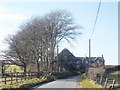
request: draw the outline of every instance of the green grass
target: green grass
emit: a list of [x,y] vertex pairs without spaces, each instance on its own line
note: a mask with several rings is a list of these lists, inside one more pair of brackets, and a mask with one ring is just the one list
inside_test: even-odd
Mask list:
[[115,74],[120,75],[120,71],[114,71],[110,74]]
[[80,78],[80,80],[82,88],[102,88],[100,85],[96,84],[93,82],[87,79],[83,76]]
[[[10,76],[9,78],[6,78],[6,80],[11,80]],[[5,80],[5,78],[0,78],[0,80]],[[12,80],[15,80],[17,78],[12,78]]]
[[115,71],[108,73],[104,76],[110,79],[115,79],[117,83],[119,80],[120,82],[119,78],[120,80],[120,78],[117,77],[120,77],[120,71]]
[[[115,85],[116,86],[120,86],[120,77],[119,79],[120,75],[120,71],[112,71],[109,73],[105,74],[105,77],[109,79],[115,79],[116,80]],[[107,87],[108,87],[112,84],[108,84]]]
[[2,87],[1,85],[0,89],[5,88],[19,88],[23,86],[28,86],[38,83],[42,82],[48,79],[44,77],[40,77],[42,78],[35,78],[28,80],[24,81],[26,80],[23,80],[17,83],[11,84],[13,85],[8,84],[4,85],[6,84],[2,84]]

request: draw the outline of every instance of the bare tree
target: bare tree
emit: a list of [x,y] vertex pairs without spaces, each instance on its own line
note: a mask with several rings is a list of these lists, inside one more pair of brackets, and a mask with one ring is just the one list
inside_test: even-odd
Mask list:
[[76,30],[78,30],[78,26],[74,24],[73,19],[71,16],[71,14],[63,10],[58,10],[53,12],[52,12],[43,16],[44,17],[36,17],[25,23],[26,24],[21,25],[20,30],[16,35],[14,35],[7,40],[7,41],[9,45],[9,49],[10,50],[6,51],[6,56],[14,59],[15,62],[16,60],[18,65],[19,64],[23,66],[24,68],[24,72],[26,72],[26,66],[28,62],[31,63],[33,63],[37,65],[37,69],[39,73],[40,71],[40,67],[48,68],[45,70],[53,70],[53,64],[56,60],[55,59],[55,49],[58,43],[64,39],[68,41],[71,39],[74,39],[77,34],[81,34]]
[[[71,39],[74,39],[77,34],[82,34],[75,31],[78,30],[78,26],[74,24],[73,19],[71,16],[71,14],[63,10],[64,11],[59,10],[57,11],[55,11],[50,13],[46,15],[45,15],[44,19],[45,23],[44,25],[46,32],[47,30],[48,41],[49,39],[48,45],[50,49],[51,52],[50,55],[51,60],[50,60],[52,64],[55,60],[53,59],[55,59],[55,55],[54,54],[56,45],[61,41],[64,39],[68,41]],[[53,71],[52,67],[51,68]]]
[[29,53],[28,52],[29,48],[27,43],[25,41],[24,43],[25,39],[26,38],[22,37],[23,36],[19,33],[15,35],[10,37],[7,39],[6,40],[9,45],[9,48],[6,52],[5,50],[5,54],[4,57],[9,60],[13,63],[24,68],[24,73],[26,73],[26,67],[29,61]]

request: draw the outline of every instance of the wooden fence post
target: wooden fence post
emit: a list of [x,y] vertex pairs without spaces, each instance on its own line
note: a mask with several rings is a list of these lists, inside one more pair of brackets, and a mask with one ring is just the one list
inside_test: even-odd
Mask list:
[[21,73],[21,82],[23,77],[22,75],[22,71]]
[[22,73],[24,74],[24,78],[26,82],[26,72]]
[[16,72],[16,83],[18,83],[18,72]]
[[5,85],[6,83],[6,73],[4,76],[5,80]]
[[30,74],[28,71],[28,81],[30,78],[30,76],[29,78]]
[[10,72],[11,83],[9,84],[12,84],[12,73]]
[[101,86],[102,84],[102,82],[103,76],[101,76],[100,83]]
[[108,79],[107,77],[104,85],[104,88],[106,88]]
[[30,78],[30,76],[29,78],[30,74],[28,71],[27,75],[28,81]]
[[95,83],[96,81],[97,85],[99,80],[97,76]]
[[111,90],[114,90],[115,79],[113,79]]
[[26,76],[25,74],[26,77],[26,81],[28,78],[28,73],[26,71]]
[[30,76],[32,80],[32,73],[30,73]]

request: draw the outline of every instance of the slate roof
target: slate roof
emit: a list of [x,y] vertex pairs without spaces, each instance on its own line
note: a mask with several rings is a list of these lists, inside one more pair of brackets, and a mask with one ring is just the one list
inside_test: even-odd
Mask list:
[[[90,57],[90,61],[94,61],[93,62],[97,60],[105,60],[101,57]],[[76,57],[77,59],[84,60],[88,59],[89,61],[89,57]]]
[[[80,60],[84,62],[84,61],[88,61],[89,59],[89,57],[75,57],[69,50],[65,48],[65,49],[62,50],[58,55],[58,59],[61,60]],[[90,62],[93,63],[97,61],[104,62],[105,61],[103,57],[103,54],[102,57],[90,57]],[[66,59],[64,58],[67,57]]]
[[77,58],[69,51],[69,50],[65,48],[66,49],[64,49],[58,54],[58,58],[64,58],[64,56],[67,56],[67,60],[68,59],[72,60],[71,59],[73,60]]
[[84,60],[87,58],[85,57],[76,57],[77,59]]

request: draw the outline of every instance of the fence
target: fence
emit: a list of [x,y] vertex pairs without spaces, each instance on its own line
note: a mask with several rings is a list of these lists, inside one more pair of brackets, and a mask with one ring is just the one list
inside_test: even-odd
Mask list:
[[103,76],[100,76],[96,78],[95,82],[98,84],[99,84],[104,88],[111,88],[109,89],[114,90],[115,80],[115,79],[104,78]]
[[1,81],[5,84],[7,84],[7,82],[10,82],[10,84],[13,84],[13,81],[17,83],[20,81],[34,78],[34,77],[38,77],[42,76],[42,73],[35,72],[31,72],[23,73],[18,72],[14,73],[4,73],[2,76],[2,80]]

